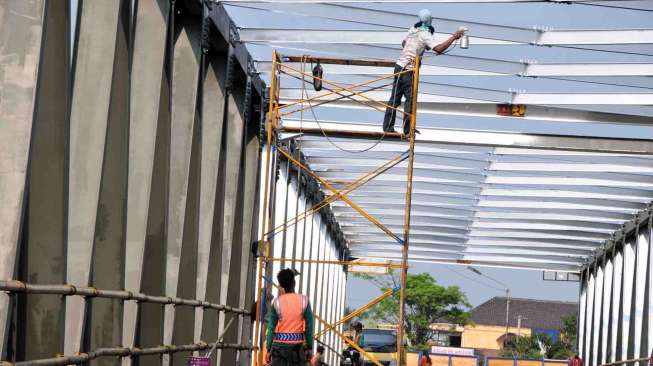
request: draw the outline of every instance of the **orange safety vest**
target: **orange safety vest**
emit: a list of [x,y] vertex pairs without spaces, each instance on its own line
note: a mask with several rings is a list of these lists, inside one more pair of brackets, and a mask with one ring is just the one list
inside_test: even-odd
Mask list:
[[302,344],[304,341],[305,326],[304,313],[308,305],[308,299],[303,295],[295,293],[281,294],[277,299],[274,300],[273,305],[278,317],[278,321],[274,330],[273,338],[273,342],[287,344]]

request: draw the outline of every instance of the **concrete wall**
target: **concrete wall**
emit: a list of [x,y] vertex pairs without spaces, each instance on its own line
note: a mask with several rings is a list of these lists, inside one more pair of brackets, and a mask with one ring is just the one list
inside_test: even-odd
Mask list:
[[[503,337],[506,332],[506,326],[477,325],[469,326],[465,326],[462,336],[462,347],[469,348],[493,350],[500,350],[503,345]],[[532,330],[528,328],[522,328],[518,329],[514,327],[509,327],[509,333],[514,334],[519,334],[525,336],[530,336]]]
[[[207,16],[213,11],[195,0],[83,1],[71,16],[69,1],[11,0],[0,2],[0,280],[14,279],[35,284],[68,284],[208,301],[249,309],[253,298],[254,261],[250,250],[257,223],[260,119],[266,106],[258,88],[253,87],[251,70],[242,68],[235,45]],[[130,301],[38,294],[11,296],[0,292],[0,359],[14,361],[40,359],[89,351],[101,347],[145,347],[215,341],[233,316],[236,323],[224,334],[226,343],[250,343],[250,318],[199,308],[166,306]],[[96,364],[186,364],[187,354],[126,358],[105,357],[90,362]],[[228,350],[217,354],[225,364],[248,363],[240,351]]]

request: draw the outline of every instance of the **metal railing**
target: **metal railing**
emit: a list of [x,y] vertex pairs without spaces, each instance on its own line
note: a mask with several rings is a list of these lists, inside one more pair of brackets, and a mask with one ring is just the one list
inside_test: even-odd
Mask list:
[[650,365],[653,365],[653,355],[652,353],[651,357],[647,357],[641,358],[632,359],[617,361],[600,365],[601,366],[615,366],[629,364],[633,364],[642,362],[646,362]]
[[[0,291],[8,292],[14,294],[20,293],[31,294],[48,294],[68,296],[80,296],[90,298],[100,298],[130,300],[147,303],[155,303],[165,305],[200,307],[244,315],[249,315],[250,311],[225,305],[212,303],[206,301],[149,295],[141,293],[122,290],[104,290],[91,287],[74,286],[69,284],[57,285],[48,285],[30,284],[15,280],[0,280]],[[195,344],[179,345],[164,345],[148,348],[129,348],[120,346],[108,348],[99,348],[89,352],[44,359],[15,362],[5,361],[0,361],[0,366],[46,366],[80,364],[101,357],[111,356],[116,357],[126,357],[146,355],[169,354],[180,352],[189,352],[203,350],[213,347],[223,349],[250,350],[254,348],[250,345],[216,342],[212,343],[200,342]]]
[[149,303],[156,303],[166,305],[185,306],[200,307],[244,315],[249,315],[250,311],[225,305],[212,303],[194,299],[187,299],[159,296],[153,296],[140,293],[123,290],[103,290],[92,287],[83,287],[66,284],[62,285],[46,285],[30,284],[15,280],[0,280],[0,291],[4,291],[12,293],[51,294],[55,294],[67,296],[80,296],[90,298],[94,297],[115,299],[130,300]]
[[52,358],[17,362],[0,361],[0,366],[55,366],[75,364],[81,364],[97,358],[110,356],[115,357],[124,357],[165,354],[170,354],[180,352],[189,352],[203,350],[213,347],[223,349],[248,350],[253,349],[251,345],[224,343],[217,342],[211,343],[200,342],[195,344],[179,345],[165,345],[148,348],[128,348],[124,347],[104,348],[100,348],[87,353],[81,353],[76,355],[64,356]]

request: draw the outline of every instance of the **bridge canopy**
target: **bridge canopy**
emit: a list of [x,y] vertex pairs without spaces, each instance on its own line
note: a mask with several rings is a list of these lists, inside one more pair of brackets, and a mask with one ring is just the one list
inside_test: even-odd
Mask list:
[[[442,56],[426,52],[420,72],[414,175],[413,180],[409,260],[578,272],[606,250],[614,233],[648,207],[653,198],[653,131],[649,126],[653,113],[653,29],[650,19],[651,5],[644,1],[615,2],[611,1],[483,1],[421,1],[413,3],[360,1],[227,1],[225,6],[237,27],[236,38],[246,46],[263,81],[271,80],[271,56],[273,48],[282,56],[302,56],[380,60],[395,60],[407,28],[415,22],[418,9],[429,8],[434,15],[435,37],[442,40],[461,26],[469,28],[470,48],[454,47]],[[292,139],[311,171],[338,190],[409,149],[406,139],[381,134],[383,108],[369,108],[387,101],[393,84],[387,80],[365,85],[367,97],[316,92],[309,77],[282,78],[279,99],[282,104],[312,97],[313,103],[302,103],[297,113],[283,114],[281,120],[282,138]],[[402,161],[346,196],[400,237],[404,223],[407,162]],[[401,241],[383,232],[341,199],[330,203],[353,257],[401,260]],[[324,78],[334,82],[327,87],[352,86],[393,72],[391,66],[323,64]],[[316,62],[298,62],[286,59],[289,66],[309,73]]]

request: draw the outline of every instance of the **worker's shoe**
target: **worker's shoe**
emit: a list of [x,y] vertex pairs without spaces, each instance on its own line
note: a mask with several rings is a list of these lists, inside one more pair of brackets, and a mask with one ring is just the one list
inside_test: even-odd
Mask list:
[[387,127],[389,128],[384,127],[383,130],[386,133],[395,133],[394,127]]

